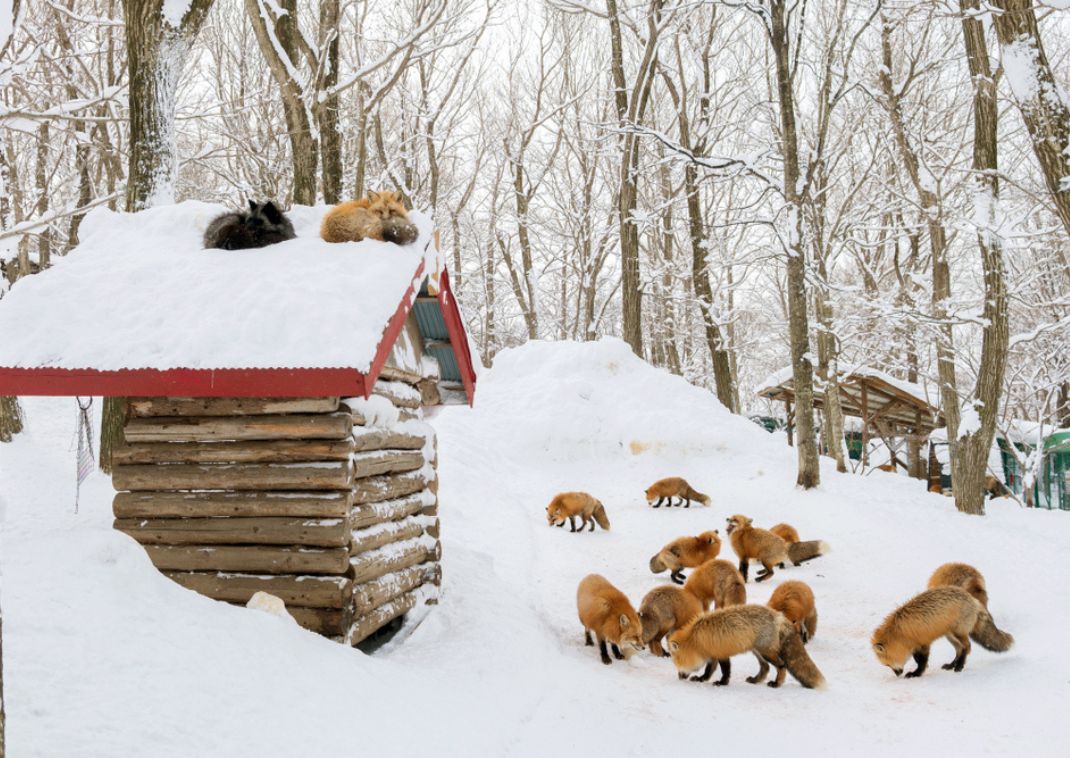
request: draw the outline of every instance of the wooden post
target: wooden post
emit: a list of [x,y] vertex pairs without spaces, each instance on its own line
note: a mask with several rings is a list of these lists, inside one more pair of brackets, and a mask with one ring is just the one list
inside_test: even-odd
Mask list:
[[864,380],[860,383],[861,395],[862,444],[862,450],[861,461],[863,470],[869,467],[869,459],[868,448],[870,420],[868,410],[868,397],[867,386]]
[[788,445],[793,447],[793,429],[792,418],[793,420],[792,404],[790,400],[785,400],[786,406],[787,421],[786,428]]

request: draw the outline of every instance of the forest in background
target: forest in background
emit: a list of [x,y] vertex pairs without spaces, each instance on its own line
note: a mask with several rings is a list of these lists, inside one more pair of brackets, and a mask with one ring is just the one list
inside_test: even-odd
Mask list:
[[[190,198],[237,206],[250,198],[309,204],[335,202],[394,187],[436,218],[471,333],[486,364],[502,349],[532,339],[588,339],[620,335],[644,358],[711,390],[736,413],[783,413],[753,395],[765,376],[791,364],[796,382],[800,485],[816,485],[817,431],[804,395],[834,393],[836,378],[862,364],[929,388],[948,419],[956,481],[974,482],[996,431],[1017,418],[1070,427],[1070,117],[1066,97],[1070,29],[1064,0],[981,2],[565,0],[325,0],[25,0],[0,60],[0,292],[73,248],[84,213],[98,205],[130,210]],[[831,407],[821,428],[829,452],[843,460],[842,420]]]

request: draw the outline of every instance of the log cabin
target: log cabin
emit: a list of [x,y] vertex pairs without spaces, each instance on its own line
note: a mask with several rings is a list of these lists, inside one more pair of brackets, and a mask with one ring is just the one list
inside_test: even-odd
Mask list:
[[82,245],[50,269],[20,282],[0,304],[0,331],[19,336],[0,345],[0,395],[106,396],[124,398],[123,434],[112,455],[114,527],[142,545],[156,568],[184,587],[223,602],[244,604],[259,590],[279,597],[300,626],[354,646],[416,608],[436,603],[441,580],[436,437],[426,417],[440,403],[473,401],[477,374],[464,325],[430,220],[414,213],[421,237],[405,248],[375,241],[330,245],[311,232],[270,248],[241,251],[200,250],[196,234],[167,236],[149,249],[132,249],[128,241],[182,218],[193,228],[208,221],[201,203],[129,214],[93,213]]

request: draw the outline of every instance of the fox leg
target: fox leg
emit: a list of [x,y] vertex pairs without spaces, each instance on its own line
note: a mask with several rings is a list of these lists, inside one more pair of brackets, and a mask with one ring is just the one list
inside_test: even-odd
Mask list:
[[763,570],[756,575],[756,582],[761,582],[766,580],[773,576],[773,565],[762,560]]
[[706,682],[711,678],[717,665],[717,660],[710,660],[707,664],[702,674],[700,675],[691,676],[689,680],[696,682]]
[[787,671],[785,663],[780,656],[768,658],[769,663],[776,668],[776,676],[774,680],[769,682],[768,685],[771,688],[779,688],[784,682]]
[[671,572],[670,577],[673,583],[681,585],[684,584],[685,578],[680,569],[676,569]]
[[927,667],[930,649],[930,646],[926,645],[919,648],[913,652],[913,659],[917,665],[915,669],[905,674],[906,678],[911,678],[920,677],[925,671]]
[[559,523],[555,525],[559,528],[561,528],[563,527],[565,522],[563,520]]
[[585,646],[593,646],[594,644],[590,631],[590,630],[585,628]]
[[614,657],[618,660],[624,660],[624,657],[617,644],[615,643],[610,643],[610,648]]
[[718,661],[721,671],[721,677],[713,683],[716,686],[724,686],[729,683],[731,672],[731,665],[729,657]]
[[685,508],[689,508],[691,503],[690,499],[689,498],[685,498]]
[[649,642],[649,649],[652,655],[656,657],[667,657],[667,653],[663,648],[661,642],[663,637],[657,636]]
[[651,506],[656,509],[662,506],[664,498],[663,497],[659,497],[656,503],[655,503]]
[[[570,532],[576,532],[575,523],[575,516],[570,516],[568,517],[570,528]],[[563,527],[563,521],[562,524]]]
[[753,676],[747,677],[746,680],[748,683],[755,684],[760,683],[765,680],[768,673],[769,664],[761,654],[755,652],[755,656],[759,662],[760,667],[758,672]]
[[961,672],[965,664],[966,659],[971,649],[971,644],[968,635],[964,634],[960,636],[950,632],[946,637],[954,646],[956,653],[956,657],[950,662],[941,667],[946,670],[953,670],[956,672]]
[[745,558],[741,558],[739,564],[739,570],[745,582],[748,580],[748,575],[749,561]]
[[608,665],[612,663],[611,659],[608,653],[605,639],[598,637],[598,643],[601,659],[604,664]]
[[592,516],[589,520],[588,519],[589,527],[588,531],[593,532],[595,528],[595,521],[593,517]]

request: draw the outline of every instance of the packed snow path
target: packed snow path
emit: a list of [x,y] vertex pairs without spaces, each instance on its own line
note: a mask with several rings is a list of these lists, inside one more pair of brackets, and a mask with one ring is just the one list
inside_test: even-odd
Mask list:
[[[83,491],[81,515],[73,516],[73,400],[27,400],[28,432],[0,450],[0,506],[6,507],[2,565],[9,754],[13,756],[277,756],[335,751],[356,755],[636,755],[697,749],[731,756],[787,750],[793,755],[951,755],[1062,754],[1062,718],[1070,671],[1057,636],[1070,621],[1065,556],[1070,548],[1070,514],[1022,511],[1011,501],[991,501],[987,518],[959,516],[948,499],[924,493],[924,484],[881,472],[863,478],[825,470],[821,489],[805,493],[794,489],[794,455],[782,438],[724,411],[712,396],[637,361],[619,341],[583,345],[534,343],[502,354],[482,378],[475,409],[447,408],[431,420],[439,432],[444,580],[442,602],[408,635],[370,657],[310,634],[273,616],[204,599],[157,574],[138,545],[110,528],[110,482],[96,474]],[[763,526],[788,520],[805,539],[826,539],[833,553],[746,587],[751,602],[764,602],[783,578],[802,579],[815,591],[820,621],[808,650],[830,684],[826,692],[805,691],[790,676],[780,691],[744,682],[757,666],[751,656],[738,657],[729,688],[678,681],[670,661],[645,654],[606,667],[584,642],[575,611],[575,586],[586,573],[601,572],[638,603],[645,592],[668,579],[648,572],[648,558],[670,539],[716,527],[739,511]],[[949,643],[934,643],[930,670],[919,680],[898,679],[875,661],[868,638],[886,613],[922,589],[934,567],[950,559],[974,563],[986,574],[995,622],[1017,637],[1013,650],[1000,656],[975,647],[961,675],[938,668],[953,656]],[[613,529],[580,534],[546,526],[544,507],[554,493],[584,489],[604,501]],[[642,498],[647,484],[677,474],[712,496],[712,506],[652,510]],[[735,560],[725,539],[721,556]]]

